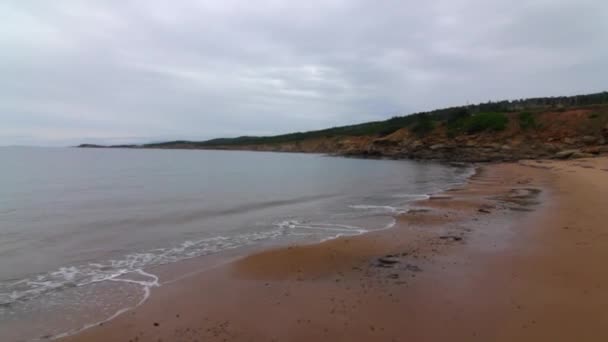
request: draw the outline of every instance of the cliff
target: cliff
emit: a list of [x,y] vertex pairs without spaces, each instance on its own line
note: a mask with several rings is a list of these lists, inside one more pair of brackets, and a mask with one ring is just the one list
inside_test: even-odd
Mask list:
[[590,108],[580,108],[564,110],[547,110],[533,114],[535,119],[534,127],[523,127],[519,118],[522,113],[507,113],[508,122],[503,130],[484,130],[473,133],[451,133],[447,123],[439,123],[431,130],[422,134],[413,132],[411,128],[402,128],[385,136],[352,136],[317,138],[276,144],[234,145],[217,146],[213,148],[265,151],[331,153],[342,155],[418,159],[432,159],[469,162],[518,160],[522,159],[587,157],[608,152],[608,106],[598,106]]

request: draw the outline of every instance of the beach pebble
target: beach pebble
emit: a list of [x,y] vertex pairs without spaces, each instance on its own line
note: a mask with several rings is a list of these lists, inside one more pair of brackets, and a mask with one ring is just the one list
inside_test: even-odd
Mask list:
[[399,260],[391,256],[386,256],[378,259],[378,262],[382,265],[392,265],[400,262],[399,261]]
[[452,196],[444,195],[433,195],[428,198],[431,200],[441,200],[452,199]]
[[460,241],[463,239],[462,237],[450,235],[446,235],[444,236],[440,236],[439,238],[443,240],[447,240]]

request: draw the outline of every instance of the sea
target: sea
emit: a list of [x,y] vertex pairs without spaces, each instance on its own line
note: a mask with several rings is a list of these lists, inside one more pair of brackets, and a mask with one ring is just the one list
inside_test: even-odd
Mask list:
[[396,216],[407,211],[412,202],[464,183],[473,172],[472,167],[403,160],[380,160],[334,157],[317,154],[198,150],[108,149],[4,147],[0,149],[0,341],[28,341],[53,339],[74,333],[117,316],[143,303],[163,282],[154,269],[196,258],[206,258],[230,251],[233,255],[259,247],[312,243],[384,229],[392,229]]

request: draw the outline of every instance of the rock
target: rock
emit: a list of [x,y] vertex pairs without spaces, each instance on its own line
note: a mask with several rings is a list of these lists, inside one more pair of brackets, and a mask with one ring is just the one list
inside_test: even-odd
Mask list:
[[578,151],[580,152],[576,152],[571,155],[570,158],[588,158],[593,157],[593,154],[582,152]]
[[447,146],[444,144],[435,144],[431,146],[430,147],[431,150],[436,150],[445,148]]
[[414,272],[421,272],[422,270],[419,266],[411,264],[407,264],[405,268],[406,270]]
[[580,139],[586,144],[592,144],[596,142],[597,140],[597,138],[593,136],[591,136],[587,135],[589,136],[584,136]]
[[406,212],[409,214],[409,213],[413,214],[422,213],[426,213],[432,211],[429,209],[423,208],[419,208],[417,209],[410,209]]
[[399,260],[394,257],[390,256],[386,256],[378,259],[378,261],[380,265],[393,265],[400,262],[399,261]]
[[424,145],[423,144],[420,140],[416,140],[412,142],[409,147],[412,149],[416,149]]
[[598,140],[597,144],[600,145],[605,145],[606,143],[606,139],[604,137],[600,137]]
[[582,149],[582,152],[585,153],[595,154],[595,155],[603,153],[608,153],[608,146],[604,145],[602,146],[592,146]]
[[487,213],[487,214],[491,213],[491,211],[487,209],[483,208],[478,209],[478,211],[482,213]]
[[512,149],[511,146],[507,145],[502,145],[501,148],[501,150],[506,151],[510,151]]
[[447,240],[460,241],[462,240],[462,237],[450,235],[446,235],[444,236],[440,236],[439,238],[443,240]]
[[399,141],[387,139],[377,139],[372,142],[374,145],[381,146],[395,146],[399,144]]
[[572,145],[576,143],[576,140],[572,138],[564,138],[563,141],[564,144]]
[[429,195],[429,200],[442,200],[451,199],[452,197],[453,196],[443,195],[431,195],[430,197]]
[[542,145],[542,148],[548,152],[553,153],[559,152],[560,148],[555,144],[546,143]]
[[576,149],[568,149],[570,150],[565,150],[558,152],[554,155],[554,158],[561,159],[565,159],[569,158],[575,153],[580,153],[580,150]]

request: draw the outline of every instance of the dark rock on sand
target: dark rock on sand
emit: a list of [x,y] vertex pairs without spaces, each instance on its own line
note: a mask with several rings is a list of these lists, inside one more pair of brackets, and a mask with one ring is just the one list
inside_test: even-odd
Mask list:
[[382,266],[393,265],[399,263],[399,260],[396,258],[392,256],[386,256],[378,259],[379,265]]
[[428,199],[433,200],[445,200],[452,199],[452,196],[444,195],[432,195],[428,197],[430,198]]
[[560,159],[566,159],[570,158],[573,154],[578,153],[580,153],[580,150],[576,149],[567,149],[569,150],[564,150],[556,153],[554,156],[555,158]]
[[459,236],[449,235],[446,235],[438,237],[443,240],[446,240],[459,241],[463,240],[463,238]]
[[422,269],[416,265],[411,264],[407,264],[405,267],[405,268],[407,271],[418,272],[422,272]]
[[593,157],[593,154],[589,153],[582,152],[578,151],[580,152],[576,152],[571,155],[570,158],[576,159],[581,158],[589,158]]

